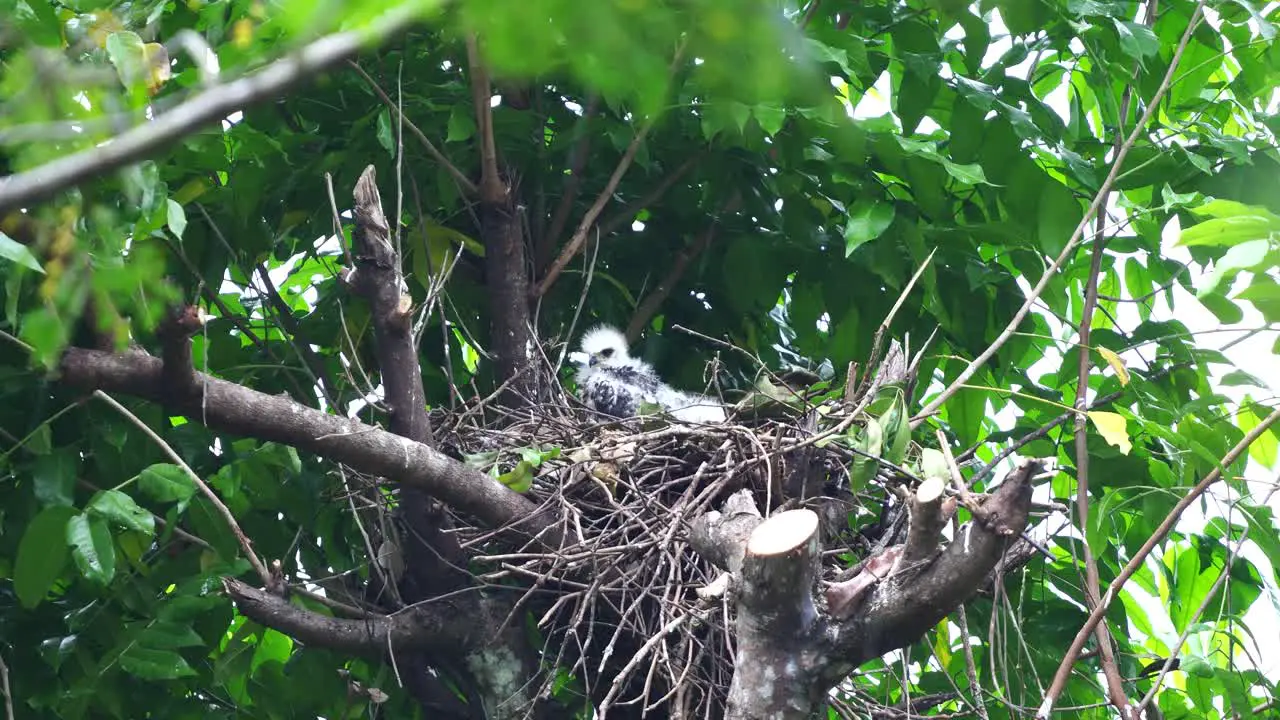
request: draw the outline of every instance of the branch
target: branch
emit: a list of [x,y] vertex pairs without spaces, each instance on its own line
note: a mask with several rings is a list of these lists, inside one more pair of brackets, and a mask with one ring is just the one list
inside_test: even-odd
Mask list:
[[306,644],[345,653],[373,656],[385,655],[387,651],[428,650],[455,652],[460,648],[475,646],[486,626],[476,616],[471,602],[448,601],[419,604],[397,614],[358,619],[335,618],[310,611],[287,600],[232,579],[223,578],[223,588],[242,614],[256,622],[279,631]]
[[364,46],[378,43],[408,27],[419,15],[416,4],[410,4],[382,16],[364,28],[331,34],[277,60],[251,75],[202,92],[149,123],[132,128],[109,142],[50,162],[25,172],[0,178],[0,213],[44,200],[61,191],[97,176],[138,161],[176,142],[204,125],[218,121],[247,106],[275,97],[357,53]]
[[1140,549],[1136,552],[1120,573],[1110,584],[1099,605],[1093,609],[1085,623],[1078,632],[1060,665],[1037,713],[1038,720],[1046,720],[1052,710],[1053,704],[1064,689],[1072,668],[1089,636],[1100,621],[1124,584],[1141,566],[1157,544],[1165,539],[1187,507],[1191,505],[1215,482],[1220,478],[1225,468],[1235,463],[1248,447],[1280,419],[1280,409],[1277,409],[1246,434],[1221,460],[1218,466],[1211,471],[1179,501]]
[[477,37],[470,35],[465,39],[471,77],[471,89],[477,125],[477,133],[480,140],[480,153],[481,177],[479,189],[482,202],[498,203],[507,194],[498,174],[496,143],[493,129],[491,99],[492,93],[490,78],[480,56]]
[[651,206],[662,198],[668,190],[702,160],[707,154],[705,150],[691,156],[683,163],[667,175],[647,193],[624,207],[611,217],[600,222],[598,236],[603,237],[608,237],[622,227],[631,223],[639,211]]
[[654,124],[651,119],[644,124],[640,130],[633,138],[605,186],[593,204],[584,215],[576,231],[560,254],[548,269],[543,278],[534,289],[535,297],[544,295],[585,242],[590,231],[596,220],[610,199],[631,164],[640,145]]
[[596,112],[599,102],[599,96],[593,93],[588,100],[580,120],[575,124],[575,129],[579,136],[570,153],[569,160],[569,173],[565,176],[561,199],[554,212],[549,225],[543,233],[536,252],[536,270],[541,272],[549,259],[555,241],[564,230],[574,203],[578,197],[593,135],[590,131],[590,122]]
[[176,414],[182,414],[215,430],[283,443],[373,475],[382,476],[409,487],[419,487],[457,509],[470,514],[492,529],[519,525],[519,531],[530,536],[550,527],[550,519],[540,514],[536,505],[491,477],[426,446],[360,422],[308,408],[287,397],[268,395],[200,373],[195,374],[201,392],[193,397],[174,401],[162,390],[162,360],[142,353],[116,354],[70,347],[59,364],[62,380],[74,386],[130,395],[160,403]]
[[[433,432],[428,414],[415,337],[411,327],[412,298],[401,290],[403,284],[401,259],[391,239],[389,225],[383,210],[374,166],[369,165],[356,182],[353,242],[357,267],[353,285],[370,306],[376,349],[391,432],[427,446],[434,446]],[[420,490],[407,488],[403,495],[405,521],[413,531],[407,539],[416,561],[411,565],[413,600],[454,589],[465,584],[468,574],[458,569],[466,561],[443,507]]]
[[914,568],[901,563],[896,572],[877,584],[858,613],[833,628],[834,647],[839,660],[823,671],[830,683],[839,682],[849,668],[911,643],[976,592],[1004,553],[1011,538],[1016,538],[1026,526],[1031,497],[1031,482],[1044,468],[1040,461],[1024,460],[981,505],[981,515],[962,527],[955,537],[936,558]]
[[[655,118],[649,118],[633,138],[599,196],[585,214],[577,229],[564,249],[552,264],[534,290],[534,297],[543,296],[584,244],[592,227],[617,188],[623,176],[627,171],[641,145],[655,123]],[[684,54],[685,45],[681,44],[677,51],[669,69],[669,74],[673,74],[678,66]]]
[[728,693],[726,718],[772,718],[780,720],[808,718],[826,693],[814,692],[811,651],[801,639],[809,636],[817,618],[812,593],[819,554],[819,520],[817,514],[807,508],[777,513],[757,526],[748,540],[742,562],[737,623],[737,646],[733,677]]
[[1054,276],[1074,253],[1080,244],[1085,230],[1101,208],[1103,202],[1117,179],[1125,158],[1160,105],[1160,101],[1169,89],[1183,53],[1195,28],[1198,24],[1205,0],[1199,0],[1190,22],[1177,47],[1161,84],[1149,102],[1143,114],[1115,156],[1111,169],[1099,190],[1061,253],[1042,276],[1008,325],[993,342],[958,375],[956,379],[912,419],[913,423],[936,413],[945,402],[970,380],[979,368],[983,366],[1015,332]]
[[[713,241],[720,223],[716,218],[693,245],[684,247],[677,255],[669,271],[650,294],[643,299],[634,313],[626,329],[626,336],[629,342],[635,342],[645,326],[666,300],[684,275],[692,261],[708,248]],[[722,208],[722,212],[734,212],[741,204],[741,193],[736,193]]]
[[379,97],[385,105],[395,113],[395,117],[407,127],[423,146],[427,153],[448,172],[462,190],[464,195],[475,196],[478,190],[475,184],[463,173],[433,144],[416,124],[403,115],[399,106],[395,103],[369,74],[355,60],[346,61],[369,85]]
[[[1074,441],[1077,485],[1076,500],[1077,515],[1081,530],[1089,528],[1089,484],[1088,417],[1086,411],[1088,404],[1089,376],[1092,366],[1090,354],[1092,317],[1097,306],[1098,294],[1098,281],[1106,245],[1104,230],[1103,213],[1099,212],[1097,225],[1078,334],[1079,357],[1076,398],[1073,404],[1077,411],[1074,423],[1075,434]],[[1106,681],[1109,701],[1123,717],[1131,716],[1131,702],[1124,690],[1123,683],[1116,660],[1111,636],[1106,624],[1098,624],[1095,633],[1101,666]],[[1101,603],[1098,594],[1100,578],[1096,556],[1087,543],[1082,543],[1082,550],[1085,567],[1084,592],[1088,608],[1091,612]],[[1131,89],[1131,85],[1126,88],[1126,98]],[[1104,206],[1110,193],[1103,197]]]

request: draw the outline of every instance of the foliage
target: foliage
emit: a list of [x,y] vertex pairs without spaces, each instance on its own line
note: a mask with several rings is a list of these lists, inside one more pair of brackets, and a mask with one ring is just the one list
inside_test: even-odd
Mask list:
[[[1089,524],[1047,539],[1052,555],[1007,578],[1005,594],[968,604],[974,670],[992,719],[1034,708],[1086,615],[1084,551],[1096,557],[1103,586],[1115,578],[1181,498],[1274,409],[1273,389],[1196,334],[1186,318],[1204,308],[1225,325],[1259,317],[1280,353],[1280,312],[1275,91],[1280,70],[1276,7],[1222,0],[1178,47],[1198,10],[1192,1],[899,0],[855,3],[736,0],[601,3],[489,0],[464,3],[0,1],[0,172],[16,174],[96,145],[219,82],[257,69],[329,31],[366,28],[383,11],[410,8],[422,21],[286,96],[253,105],[138,162],[0,220],[6,335],[1,347],[0,648],[20,717],[411,717],[413,705],[389,665],[308,647],[243,617],[220,592],[219,578],[250,571],[235,536],[184,471],[126,416],[62,386],[51,372],[63,347],[95,331],[155,350],[153,329],[172,300],[198,302],[214,317],[194,339],[195,366],[230,381],[377,422],[371,316],[339,279],[352,221],[338,244],[324,176],[331,175],[340,211],[364,165],[377,166],[417,307],[452,266],[440,311],[421,318],[421,364],[429,405],[442,409],[495,388],[484,245],[463,177],[480,178],[483,124],[473,106],[466,38],[475,32],[501,98],[491,118],[504,173],[517,181],[535,281],[545,274],[599,194],[607,204],[585,247],[538,301],[537,328],[549,344],[600,320],[644,331],[643,353],[677,386],[706,387],[706,358],[722,349],[678,328],[729,341],[713,385],[730,394],[756,387],[759,367],[809,370],[839,386],[850,363],[867,363],[881,322],[893,315],[887,333],[927,345],[915,397],[892,401],[846,443],[871,455],[906,446],[906,415],[937,395],[998,337],[1074,234],[1176,57],[1171,83],[1120,165],[1100,230],[1083,226],[1089,249],[1069,255],[1011,338],[913,436],[931,447],[938,428],[980,468],[1010,444],[1050,425],[1082,395],[1110,399],[1089,413]],[[1156,700],[1166,718],[1246,716],[1277,697],[1276,678],[1255,671],[1269,631],[1250,625],[1280,579],[1276,520],[1245,479],[1276,468],[1278,435],[1270,428],[1224,474],[1229,507],[1207,506],[1205,524],[1182,523],[1142,565],[1106,616],[1131,698],[1154,685],[1140,670],[1158,656],[1182,659]],[[217,492],[261,556],[281,559],[292,578],[371,577],[370,562],[334,464],[264,440],[226,436],[142,402],[118,398]],[[910,672],[888,657],[860,667],[846,694],[880,702],[972,687],[955,616],[904,652]],[[1043,499],[1076,497],[1074,417],[1018,447],[1022,455],[1056,458],[1062,467]],[[1109,717],[1096,659],[1081,661],[1058,704]],[[501,481],[520,490],[559,448],[504,448],[521,461]],[[884,498],[865,459],[853,462],[854,490],[873,508]],[[334,672],[390,694],[376,710]],[[26,218],[44,228],[33,243],[19,236]],[[1083,348],[1076,332],[1086,320],[1094,330]],[[633,156],[615,189],[608,178]],[[1098,304],[1084,301],[1094,274]],[[1044,524],[1077,523],[1074,511]],[[218,59],[213,73],[198,37]]]

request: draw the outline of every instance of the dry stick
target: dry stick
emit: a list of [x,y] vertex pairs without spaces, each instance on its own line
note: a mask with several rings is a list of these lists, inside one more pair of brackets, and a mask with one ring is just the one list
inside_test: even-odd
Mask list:
[[418,20],[420,13],[413,2],[401,8],[387,13],[360,29],[340,32],[323,37],[247,76],[206,90],[148,122],[129,129],[108,142],[80,152],[65,156],[24,172],[0,178],[0,213],[46,199],[64,189],[140,160],[176,142],[202,126],[219,121],[238,110],[279,95],[297,84],[323,72],[367,46],[400,32]]
[[[649,118],[633,138],[603,189],[586,213],[569,242],[547,271],[543,278],[535,287],[532,294],[536,297],[544,295],[583,245],[591,228],[609,201],[632,162],[639,148],[655,123],[655,118]],[[668,72],[673,74],[683,56],[684,45],[680,44]]]
[[1041,720],[1046,720],[1056,699],[1064,689],[1072,668],[1088,637],[1100,621],[1122,586],[1139,568],[1157,544],[1165,538],[1185,510],[1215,482],[1219,479],[1225,468],[1233,464],[1246,449],[1280,419],[1280,409],[1276,409],[1256,426],[1222,458],[1218,466],[1211,471],[1185,496],[1179,501],[1152,535],[1134,555],[1121,572],[1110,584],[1100,603],[1090,614],[1084,625],[1078,632],[1055,674],[1054,679],[1035,717]]
[[130,411],[114,399],[100,390],[94,390],[93,396],[109,405],[153,441],[170,460],[181,468],[215,507],[234,534],[251,565],[262,581],[264,587],[272,587],[273,583],[269,572],[252,548],[252,544],[241,528],[228,508],[204,481],[192,470],[175,450],[145,423]]
[[1010,322],[993,343],[968,365],[953,382],[913,418],[913,422],[933,414],[971,378],[1014,334],[1021,323],[1054,276],[1074,253],[1081,241],[1084,231],[1100,209],[1104,199],[1116,181],[1125,158],[1152,117],[1170,86],[1182,55],[1200,18],[1206,0],[1199,0],[1187,28],[1175,50],[1168,69],[1158,89],[1149,102],[1143,114],[1121,147],[1105,180],[1062,252],[1046,271]]
[[427,137],[420,128],[405,116],[396,102],[392,100],[373,78],[355,60],[348,60],[347,64],[355,70],[366,82],[385,105],[394,112],[397,119],[412,132],[429,155],[447,171],[467,196],[474,196],[477,192],[477,186],[448,159]]

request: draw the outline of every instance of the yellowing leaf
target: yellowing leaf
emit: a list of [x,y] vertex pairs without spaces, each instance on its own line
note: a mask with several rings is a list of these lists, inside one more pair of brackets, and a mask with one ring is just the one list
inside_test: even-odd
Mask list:
[[170,60],[166,48],[160,43],[145,43],[142,48],[142,54],[146,69],[145,79],[149,91],[153,94],[171,78]]
[[1123,387],[1130,383],[1130,376],[1128,372],[1124,361],[1116,353],[1109,349],[1104,347],[1097,347],[1096,350],[1101,355],[1116,374]]
[[1125,456],[1132,450],[1132,444],[1126,430],[1127,422],[1123,416],[1115,413],[1099,411],[1089,411],[1087,415],[1098,431],[1108,443],[1117,447]]
[[234,44],[241,49],[247,48],[251,44],[254,34],[254,25],[252,21],[247,18],[241,18],[233,24],[232,31],[232,39]]

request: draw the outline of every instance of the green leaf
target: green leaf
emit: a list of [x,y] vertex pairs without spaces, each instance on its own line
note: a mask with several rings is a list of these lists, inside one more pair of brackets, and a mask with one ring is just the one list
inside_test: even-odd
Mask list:
[[1265,264],[1270,247],[1270,241],[1266,239],[1258,239],[1240,243],[1229,248],[1225,254],[1215,263],[1214,268],[1204,286],[1197,291],[1198,297],[1216,292],[1223,282],[1232,277],[1241,270],[1252,269]]
[[197,491],[195,484],[183,469],[173,464],[160,463],[152,465],[145,469],[134,478],[140,490],[156,501],[165,502],[184,502],[192,497]]
[[1228,325],[1233,325],[1242,321],[1244,316],[1240,307],[1221,294],[1216,294],[1197,295],[1197,300],[1221,322]]
[[43,506],[57,505],[70,506],[74,501],[74,492],[79,466],[79,457],[77,452],[70,448],[60,448],[52,452],[37,457],[33,469],[35,495]]
[[65,527],[67,544],[71,547],[72,556],[82,576],[91,581],[104,586],[110,583],[115,573],[115,561],[114,548],[109,529],[105,521],[96,515],[79,514],[69,519]]
[[268,627],[261,635],[255,647],[250,669],[255,671],[265,663],[276,663],[283,666],[289,659],[292,653],[294,645],[292,638]]
[[95,495],[86,508],[87,512],[109,521],[124,529],[133,530],[153,536],[155,528],[155,518],[150,512],[140,507],[129,495],[117,490],[106,490]]
[[137,642],[145,647],[155,649],[177,649],[185,647],[199,647],[204,645],[203,639],[188,625],[165,620],[154,620],[147,623],[138,636]]
[[390,156],[394,157],[397,151],[397,144],[395,132],[391,123],[391,115],[389,109],[383,109],[377,114],[375,135],[378,143]]
[[43,274],[45,272],[42,266],[25,245],[20,244],[4,233],[0,231],[0,257]]
[[45,509],[35,516],[27,526],[18,547],[14,568],[14,587],[20,603],[27,609],[36,607],[44,598],[67,564],[69,549],[67,541],[67,522],[77,514],[73,508],[62,506],[53,506]]
[[446,142],[458,142],[467,140],[474,136],[476,129],[476,124],[469,111],[463,107],[455,105],[451,112],[448,120]]
[[878,458],[882,455],[884,433],[878,419],[870,418],[865,426],[853,436],[851,447],[873,457],[868,457],[861,454],[857,455],[852,462],[850,472],[850,491],[858,494],[876,474],[879,466]]
[[527,492],[532,486],[532,482],[534,477],[534,465],[524,460],[520,460],[511,471],[499,475],[497,479],[506,486],[515,491],[521,493]]
[[906,410],[904,397],[902,391],[894,388],[893,392],[892,401],[888,409],[880,419],[880,423],[884,431],[884,459],[895,464],[901,464],[905,458],[911,437],[908,414]]
[[887,229],[894,220],[896,209],[892,202],[861,200],[850,210],[844,234],[846,244],[844,256],[849,257],[861,245],[877,238]]
[[1135,60],[1141,61],[1147,58],[1158,56],[1161,43],[1152,30],[1146,26],[1135,22],[1115,20],[1115,27],[1119,35],[1121,48],[1125,55]]
[[1185,246],[1200,246],[1204,245],[1231,246],[1257,240],[1265,240],[1274,232],[1280,232],[1280,225],[1274,220],[1263,216],[1255,215],[1217,218],[1200,223],[1192,227],[1181,230],[1176,245]]
[[[1255,441],[1248,446],[1248,456],[1265,468],[1274,468],[1280,443],[1273,431],[1269,430],[1261,433]],[[1244,433],[1249,433],[1261,423],[1261,418],[1254,412],[1251,400],[1247,396],[1237,413],[1236,420],[1237,427]]]
[[1259,273],[1255,275],[1253,283],[1235,295],[1235,299],[1248,300],[1262,314],[1265,321],[1269,323],[1275,323],[1280,322],[1280,284],[1268,275]]
[[932,448],[924,448],[921,453],[920,470],[923,479],[938,478],[949,484],[952,479],[950,469],[944,454],[940,451]]
[[147,68],[146,55],[142,38],[136,32],[114,32],[107,38],[105,46],[109,60],[115,68],[122,84],[127,88],[132,88],[145,80]]
[[757,105],[752,108],[752,113],[766,134],[772,136],[777,134],[781,130],[786,119],[786,109],[780,106],[764,105]]
[[150,648],[135,644],[127,647],[119,658],[120,666],[128,673],[144,680],[172,680],[183,677],[191,677],[197,674],[180,654],[171,650]]
[[187,224],[185,213],[183,206],[170,198],[167,202],[167,223],[170,230],[177,239],[181,240]]

